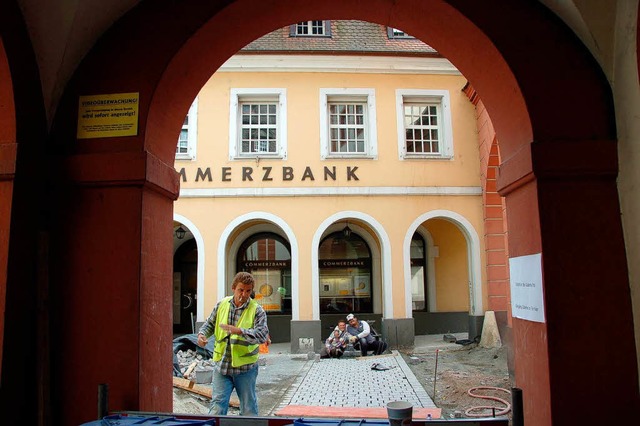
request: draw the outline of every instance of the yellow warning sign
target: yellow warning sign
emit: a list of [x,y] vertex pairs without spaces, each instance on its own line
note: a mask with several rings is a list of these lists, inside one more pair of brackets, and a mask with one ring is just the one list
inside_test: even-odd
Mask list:
[[84,96],[80,96],[79,100],[78,117],[77,138],[82,139],[127,136],[136,136],[138,132],[138,118],[139,92],[133,93],[126,93]]

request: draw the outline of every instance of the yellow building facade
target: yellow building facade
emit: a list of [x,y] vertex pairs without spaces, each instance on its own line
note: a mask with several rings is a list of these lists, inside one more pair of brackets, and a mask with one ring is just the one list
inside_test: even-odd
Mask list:
[[[195,322],[205,320],[219,299],[231,293],[231,279],[239,270],[247,270],[256,276],[256,298],[267,311],[273,341],[290,341],[294,352],[317,349],[328,333],[327,328],[350,313],[371,321],[391,345],[411,345],[415,334],[470,331],[470,337],[477,335],[487,303],[483,203],[475,108],[462,90],[467,81],[447,60],[433,53],[421,55],[293,53],[240,52],[219,69],[202,88],[186,119],[176,153],[176,169],[181,175],[181,191],[174,210],[174,332],[192,332]],[[326,22],[337,39],[340,28]]]

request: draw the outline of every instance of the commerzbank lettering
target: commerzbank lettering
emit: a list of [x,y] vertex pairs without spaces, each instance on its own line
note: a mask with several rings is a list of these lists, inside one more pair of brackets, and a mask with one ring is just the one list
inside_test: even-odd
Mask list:
[[338,267],[357,266],[365,266],[366,262],[362,260],[321,260],[319,264],[323,267],[340,266]]
[[181,168],[179,172],[182,182],[211,182],[215,181],[224,182],[240,181],[245,182],[250,182],[257,181],[268,182],[276,180],[289,181],[315,181],[317,178],[326,181],[335,181],[341,178],[351,181],[360,181],[356,173],[359,167],[355,166],[347,166],[340,171],[336,166],[325,166],[320,170],[314,171],[310,166],[306,166],[304,169],[300,170],[288,166],[278,167],[264,166],[262,167],[243,167],[236,169],[229,167],[221,167],[217,170],[210,167],[203,168],[199,166],[194,174],[188,174],[185,168]]
[[249,267],[285,267],[289,266],[290,262],[286,261],[246,261],[248,262],[244,262],[244,266]]

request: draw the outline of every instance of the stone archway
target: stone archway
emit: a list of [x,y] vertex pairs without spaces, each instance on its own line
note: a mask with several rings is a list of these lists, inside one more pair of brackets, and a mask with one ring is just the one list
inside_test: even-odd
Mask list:
[[[60,197],[72,195],[76,204],[58,206],[55,270],[52,284],[58,292],[74,295],[54,307],[55,335],[71,356],[53,355],[55,390],[71,379],[75,385],[54,401],[55,417],[70,425],[92,417],[93,390],[103,377],[114,385],[112,407],[165,412],[170,405],[170,379],[161,374],[171,355],[162,349],[169,346],[167,292],[156,283],[170,279],[166,265],[170,244],[163,230],[171,227],[171,202],[177,195],[178,181],[172,166],[177,132],[192,100],[208,76],[239,48],[268,31],[314,14],[334,18],[366,20],[400,28],[430,43],[465,74],[481,96],[494,122],[503,160],[498,185],[499,192],[507,198],[510,252],[513,257],[542,251],[548,321],[542,325],[513,320],[517,384],[524,389],[526,423],[541,424],[570,424],[584,400],[597,399],[604,405],[617,405],[619,419],[631,419],[638,400],[636,356],[626,263],[615,179],[617,171],[614,116],[609,86],[596,63],[570,33],[541,4],[498,0],[480,3],[463,1],[375,0],[365,6],[357,0],[278,1],[240,0],[231,3],[203,2],[185,10],[164,2],[144,2],[125,15],[83,62],[63,98],[51,137],[51,149],[66,153],[62,172],[73,182]],[[79,142],[74,138],[77,95],[89,93],[118,93],[140,91],[140,136]],[[120,320],[101,330],[112,341],[135,341],[138,345],[126,354],[107,355],[111,346],[91,340],[91,322],[114,316]],[[625,338],[615,349],[594,346],[586,358],[581,346],[584,335],[605,342],[610,327]],[[596,382],[581,374],[588,370],[606,370],[611,364],[619,367]],[[606,245],[595,245],[587,238],[596,231],[610,236]],[[123,224],[131,229],[136,238],[121,241],[116,232]],[[77,354],[90,344],[97,355],[86,361]],[[592,316],[582,315],[585,309],[607,317],[607,327]],[[620,392],[603,394],[600,389],[615,386]],[[85,362],[81,376],[74,376],[79,361]],[[114,264],[125,264],[117,276],[111,269]],[[585,259],[600,259],[599,265],[585,264]],[[605,295],[600,291],[602,282],[608,283]],[[578,294],[580,303],[566,304]]]

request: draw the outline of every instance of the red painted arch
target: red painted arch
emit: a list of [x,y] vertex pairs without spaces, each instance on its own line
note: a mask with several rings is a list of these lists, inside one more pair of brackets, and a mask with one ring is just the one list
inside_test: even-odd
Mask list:
[[[226,5],[222,2],[202,2],[179,10],[170,2],[142,3],[125,16],[86,58],[73,80],[56,122],[74,123],[75,95],[93,93],[112,93],[133,90],[141,92],[140,136],[137,142],[110,140],[107,145],[98,139],[74,148],[80,152],[120,150],[148,150],[169,164],[173,162],[173,141],[179,130],[179,117],[184,116],[192,100],[209,77],[226,59],[249,42],[269,31],[311,15],[337,19],[360,19],[398,27],[426,41],[454,63],[470,81],[487,106],[500,141],[503,158],[508,159],[532,141],[598,139],[615,139],[615,123],[609,86],[598,66],[574,35],[540,4],[521,5],[518,1],[494,0],[480,3],[463,1],[377,0],[370,2],[333,0],[309,2],[303,6],[293,0],[273,2],[239,0]],[[56,127],[54,143],[68,144],[73,138],[73,126]],[[553,40],[553,49],[549,49],[549,40]],[[566,110],[573,110],[575,114],[567,115]]]

